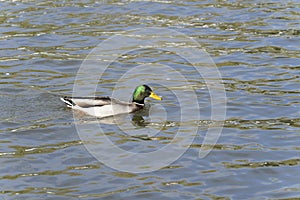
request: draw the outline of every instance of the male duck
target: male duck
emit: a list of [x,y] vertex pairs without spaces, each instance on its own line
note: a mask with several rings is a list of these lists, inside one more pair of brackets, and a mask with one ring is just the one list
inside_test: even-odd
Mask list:
[[133,93],[132,103],[123,102],[113,98],[107,97],[64,97],[60,99],[69,107],[73,109],[82,111],[87,114],[100,118],[121,114],[134,112],[143,108],[145,104],[144,103],[144,99],[148,97],[158,100],[162,100],[162,98],[155,94],[149,86],[145,85],[141,85],[136,88]]

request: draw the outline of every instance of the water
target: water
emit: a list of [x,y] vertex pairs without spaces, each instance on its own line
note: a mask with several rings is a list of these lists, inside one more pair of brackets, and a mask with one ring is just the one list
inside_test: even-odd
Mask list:
[[[297,1],[228,1],[119,1],[79,1],[43,1],[38,3],[29,1],[2,1],[0,8],[0,58],[1,80],[0,85],[1,118],[0,141],[0,199],[119,199],[123,198],[152,199],[284,199],[300,198],[299,171],[299,147],[298,138],[300,133],[299,102],[299,16],[300,6]],[[107,72],[105,78],[97,88],[97,95],[110,95],[117,81],[129,69],[138,64],[148,63],[169,65],[185,74],[192,82],[191,87],[196,91],[198,103],[201,108],[201,120],[180,122],[178,115],[178,101],[173,92],[185,94],[187,86],[178,82],[178,86],[169,88],[157,86],[153,80],[152,84],[155,92],[166,98],[162,102],[150,101],[151,106],[143,112],[132,115],[127,115],[120,119],[119,126],[104,121],[102,126],[107,136],[121,148],[134,152],[148,152],[159,149],[172,142],[179,127],[183,127],[187,134],[191,134],[195,127],[199,130],[190,148],[174,162],[158,170],[147,173],[132,173],[115,170],[98,161],[88,150],[79,136],[76,127],[71,110],[66,108],[59,100],[59,95],[71,95],[77,71],[86,57],[101,41],[131,29],[148,27],[161,27],[179,31],[193,38],[209,53],[221,73],[227,97],[227,112],[222,133],[212,152],[204,158],[198,157],[206,131],[215,122],[210,119],[210,97],[205,82],[189,71],[190,65],[172,54],[151,49],[145,49],[131,52],[115,61]],[[134,137],[123,133],[118,126],[128,130],[135,130],[139,133]],[[95,122],[84,116],[83,124],[91,128]],[[147,132],[149,128],[161,131],[157,136]],[[123,95],[121,99],[127,100],[130,96]],[[132,92],[133,88],[125,87],[126,91]],[[167,121],[160,116],[168,114]]]

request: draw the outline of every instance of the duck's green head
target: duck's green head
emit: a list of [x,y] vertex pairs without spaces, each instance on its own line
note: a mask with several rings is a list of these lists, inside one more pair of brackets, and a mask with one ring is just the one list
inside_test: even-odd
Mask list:
[[157,100],[162,100],[162,98],[155,94],[149,86],[145,85],[143,85],[136,87],[136,88],[133,93],[133,98],[132,102],[135,102],[140,104],[144,104],[144,99],[148,97],[150,97]]

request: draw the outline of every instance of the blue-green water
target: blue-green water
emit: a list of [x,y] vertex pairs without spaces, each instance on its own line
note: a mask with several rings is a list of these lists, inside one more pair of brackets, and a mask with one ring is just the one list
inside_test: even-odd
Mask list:
[[[0,93],[1,110],[0,147],[0,199],[175,199],[285,199],[300,198],[300,166],[299,143],[300,129],[299,106],[300,98],[299,63],[300,5],[298,1],[200,1],[53,1],[6,1],[0,3],[0,68],[1,72]],[[201,108],[201,120],[187,122],[184,126],[187,133],[197,127],[199,131],[192,145],[180,158],[168,166],[153,172],[136,174],[114,170],[94,158],[85,147],[77,132],[71,110],[66,108],[59,100],[59,95],[71,95],[76,74],[86,56],[101,42],[111,37],[132,29],[149,27],[163,27],[183,33],[197,41],[209,54],[220,71],[226,92],[227,100],[226,120],[220,137],[212,152],[204,158],[198,157],[204,135],[209,125],[213,123],[210,119],[210,97],[203,79],[195,80],[194,74],[188,71],[190,66],[170,54],[152,49],[134,51],[112,63],[105,78],[97,88],[97,95],[110,95],[120,76],[135,65],[149,63],[170,65],[186,74],[187,78],[191,80]],[[141,135],[147,135],[147,127],[161,130],[160,134],[152,138],[134,137],[123,134],[116,124],[102,124],[105,132],[116,144],[125,149],[140,152],[160,148],[171,142],[180,124],[178,117],[178,104],[170,88],[156,87],[153,80],[155,92],[166,98],[161,102],[150,101],[157,114],[153,118],[145,117],[145,122],[140,122],[132,114],[124,117],[121,122],[123,127],[139,130]],[[167,121],[160,118],[163,107],[170,116]],[[185,93],[186,85],[180,85],[174,91]],[[131,93],[134,88],[127,88]]]

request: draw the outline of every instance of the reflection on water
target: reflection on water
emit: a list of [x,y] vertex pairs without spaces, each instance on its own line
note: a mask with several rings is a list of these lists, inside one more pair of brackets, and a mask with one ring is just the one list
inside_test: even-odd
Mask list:
[[137,127],[147,127],[145,126],[149,125],[149,121],[148,123],[146,122],[145,121],[143,117],[139,115],[134,115],[132,118],[132,124]]
[[[58,2],[2,1],[0,8],[0,100],[1,106],[0,125],[0,199],[70,199],[129,198],[166,199],[251,199],[255,197],[259,199],[296,199],[300,197],[299,176],[299,130],[300,125],[299,112],[299,4],[295,1],[278,2],[246,1],[242,2],[210,1],[110,1],[96,2],[62,1]],[[172,53],[150,48],[132,51],[114,61],[105,73],[105,79],[99,81],[96,93],[100,95],[111,95],[116,82],[128,69],[141,64],[162,64],[171,66],[187,76],[192,85],[179,84],[173,88],[159,88],[159,93],[166,97],[159,106],[149,101],[150,106],[140,112],[111,118],[97,119],[74,113],[59,101],[59,96],[71,95],[76,74],[83,60],[94,47],[102,41],[125,30],[152,26],[165,27],[180,31],[195,39],[211,55],[222,75],[227,97],[227,114],[222,134],[212,152],[202,160],[198,157],[207,129],[219,124],[210,118],[210,96],[204,80],[195,76],[187,62]],[[154,172],[141,174],[116,171],[97,161],[85,148],[76,128],[78,124],[100,124],[106,136],[117,146],[130,152],[150,152],[159,149],[172,142],[179,127],[183,127],[186,134],[190,134],[194,127],[198,127],[193,143],[185,154],[173,163]],[[180,122],[180,107],[172,90],[184,95],[188,88],[193,88],[197,95],[200,108],[201,120]],[[191,44],[178,44],[178,48],[186,47]],[[168,115],[167,120],[162,120],[163,113]]]

